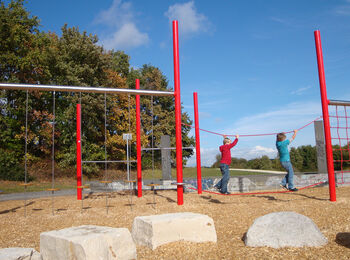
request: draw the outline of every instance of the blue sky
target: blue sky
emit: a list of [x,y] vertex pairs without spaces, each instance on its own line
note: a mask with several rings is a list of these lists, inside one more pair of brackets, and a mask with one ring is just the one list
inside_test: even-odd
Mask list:
[[[56,1],[32,0],[25,4],[28,11],[40,18],[42,31],[53,31],[60,35],[60,29],[66,22],[69,27],[77,26],[80,30],[97,35],[101,45],[108,49],[122,50],[131,56],[130,65],[137,68],[145,64],[151,64],[161,69],[169,81],[169,85],[173,86],[173,69],[171,21],[175,19],[179,20],[181,97],[184,108],[193,119],[193,92],[198,92],[200,127],[212,131],[225,134],[252,134],[288,131],[301,127],[321,115],[320,96],[313,30],[320,30],[324,57],[328,99],[350,100],[350,0],[274,0],[230,1],[226,0],[208,1],[121,0],[99,1],[92,0]],[[253,158],[268,154],[272,159],[276,156],[275,136],[265,137],[242,137],[232,153],[234,157]],[[222,137],[201,132],[202,164],[208,166],[212,164],[222,142]],[[314,145],[314,130],[312,125],[299,132],[292,146],[309,144]],[[193,165],[195,160],[190,160],[188,165]]]

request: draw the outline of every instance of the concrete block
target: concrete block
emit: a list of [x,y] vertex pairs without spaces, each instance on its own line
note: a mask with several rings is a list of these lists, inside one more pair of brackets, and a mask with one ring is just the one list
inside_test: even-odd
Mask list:
[[114,228],[101,226],[86,225],[82,226],[74,227],[46,232],[40,234],[40,251],[44,260],[72,260],[92,260],[137,259],[136,247],[128,229],[124,228]]
[[287,247],[301,247],[306,246],[310,247],[317,246],[322,246],[328,243],[327,239],[320,231],[314,222],[309,218],[303,215],[293,212],[274,212],[276,213],[271,213],[258,218],[253,223],[246,234],[245,243],[247,246],[254,247],[266,246],[274,248]]
[[4,249],[0,249],[0,260],[42,260],[41,254],[34,249],[32,248],[2,248]]
[[139,216],[134,219],[132,229],[132,236],[136,244],[148,246],[153,250],[159,246],[168,243],[181,240],[193,242],[217,242],[217,237],[213,219],[205,215],[187,212],[183,213],[175,213],[158,215],[144,216]]

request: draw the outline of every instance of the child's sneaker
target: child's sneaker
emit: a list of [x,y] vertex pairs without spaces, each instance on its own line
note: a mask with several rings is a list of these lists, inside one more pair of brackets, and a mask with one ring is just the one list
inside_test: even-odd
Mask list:
[[211,191],[218,192],[221,190],[216,186],[211,187],[209,190]]
[[299,190],[296,188],[291,188],[293,189],[289,189],[289,191],[295,192]]
[[286,190],[288,190],[287,185],[280,184],[280,186]]

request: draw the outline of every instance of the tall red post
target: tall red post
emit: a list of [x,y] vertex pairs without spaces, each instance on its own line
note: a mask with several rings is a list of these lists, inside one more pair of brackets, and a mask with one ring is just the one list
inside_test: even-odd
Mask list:
[[182,141],[181,109],[180,86],[180,80],[179,57],[179,52],[178,29],[178,21],[174,20],[172,23],[173,31],[173,46],[174,68],[174,86],[175,108],[175,123],[176,145],[176,156],[177,178],[177,201],[178,205],[183,205],[183,179],[182,156]]
[[[142,177],[141,150],[141,128],[140,109],[140,95],[136,95],[136,139],[137,159],[137,185],[138,197],[142,197]],[[140,83],[139,79],[136,79],[135,82],[136,89],[140,89]]]
[[197,174],[197,186],[198,194],[202,194],[202,190],[201,171],[201,166],[200,147],[200,137],[199,124],[198,105],[198,97],[197,92],[194,92],[193,94],[194,106],[194,112],[195,124],[195,128],[196,148],[196,154]]
[[329,185],[330,201],[336,201],[336,196],[335,181],[333,160],[333,156],[331,136],[330,127],[328,106],[329,102],[327,95],[325,76],[322,50],[320,34],[320,31],[316,30],[318,31],[314,31],[315,42],[316,48],[318,67],[319,80],[322,106],[323,117],[325,138],[326,154],[327,161],[328,179]]
[[[77,104],[76,107],[76,118],[77,116],[76,123],[76,137],[77,155],[77,187],[81,187],[82,185],[82,165],[81,146],[81,104]],[[77,200],[81,200],[82,198],[82,188],[77,188]]]

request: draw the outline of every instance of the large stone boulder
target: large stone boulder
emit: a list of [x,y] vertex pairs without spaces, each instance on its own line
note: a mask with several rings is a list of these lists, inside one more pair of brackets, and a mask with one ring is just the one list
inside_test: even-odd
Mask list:
[[63,260],[67,259],[84,260],[94,260],[135,259],[137,258],[135,245],[128,229],[124,228],[115,228],[100,226],[86,225],[84,226],[74,227],[46,232],[40,234],[40,251],[44,260]]
[[256,219],[247,232],[245,238],[245,244],[248,246],[255,247],[266,246],[275,248],[286,247],[320,246],[327,244],[327,238],[321,233],[319,229],[311,219],[303,215],[293,212],[275,212],[263,216]]
[[31,248],[2,248],[4,249],[0,249],[0,260],[42,260],[41,254],[36,251],[35,249]]
[[153,250],[159,246],[171,242],[183,240],[193,242],[217,242],[217,237],[213,219],[205,215],[187,212],[184,213],[177,213],[136,217],[133,222],[132,231],[132,236],[136,244],[148,246]]

